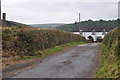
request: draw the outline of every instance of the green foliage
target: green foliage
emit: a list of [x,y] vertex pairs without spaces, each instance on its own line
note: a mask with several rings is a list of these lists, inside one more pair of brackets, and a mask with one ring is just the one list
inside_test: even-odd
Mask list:
[[74,28],[74,24],[67,24],[63,25],[56,27],[56,29],[61,30],[72,32]]
[[13,30],[22,28],[22,25],[19,24],[15,26],[11,26],[12,31]]
[[66,44],[61,45],[50,48],[44,51],[42,51],[46,54],[44,55],[49,55],[53,53],[55,53],[59,51],[65,49],[63,48],[73,46],[81,44],[85,44],[86,42],[77,41],[77,42],[66,43]]
[[110,54],[109,50],[106,48],[107,46],[103,44],[99,45],[101,46],[102,52],[101,62],[99,70],[97,71],[95,77],[98,78],[116,78],[120,77],[119,74],[120,74],[119,72],[120,64],[119,66],[120,62],[118,59],[118,58],[119,57],[114,54]]
[[44,55],[49,55],[56,52],[64,49],[64,47],[62,46],[55,46],[55,47],[48,49],[44,52],[46,54]]
[[120,27],[118,27],[112,30],[105,36],[101,45],[102,53],[102,59],[99,70],[97,71],[96,76],[98,78],[119,78],[120,76],[120,71],[119,73],[120,64],[119,66],[120,62]]
[[83,42],[79,41],[81,42],[77,41],[79,42],[74,42],[63,44],[64,45],[55,46],[51,48],[46,49],[41,51],[36,52],[36,56],[26,56],[22,57],[19,59],[17,60],[23,60],[27,59],[38,58],[51,55],[60,51],[67,47],[78,45],[83,44],[87,43],[85,42]]
[[113,53],[117,55],[120,55],[120,32],[119,34],[120,30],[120,27],[118,27],[116,28],[111,31],[105,36],[103,40],[103,45],[104,43],[107,47],[109,51],[110,49],[111,53]]
[[[53,30],[45,29],[39,30],[38,28],[34,29],[17,29],[7,28],[9,29],[4,29],[2,30],[3,36],[2,34],[3,42],[3,54],[4,58],[7,54],[8,58],[10,56],[14,56],[18,55],[22,57],[25,56],[34,56],[39,54],[40,55],[41,55],[39,51],[49,48],[56,46],[65,44],[66,43],[80,41],[85,41],[85,38],[79,35],[74,34],[62,31],[57,30]],[[36,53],[37,52],[39,53]]]
[[38,50],[37,55],[43,56],[45,54],[41,51],[39,51]]
[[[111,20],[107,21],[103,20],[95,21],[90,20],[86,21],[83,21],[79,23],[78,22],[76,27],[78,30],[80,26],[85,27],[85,29],[91,30],[90,29],[91,27],[94,28],[92,27],[100,29],[98,28],[102,27],[100,28],[109,27],[109,29],[112,25],[114,27],[118,26],[118,21],[119,19],[115,20]],[[56,29],[61,30],[72,32],[73,32],[74,28],[76,23],[72,23],[74,24],[67,24],[56,27]]]

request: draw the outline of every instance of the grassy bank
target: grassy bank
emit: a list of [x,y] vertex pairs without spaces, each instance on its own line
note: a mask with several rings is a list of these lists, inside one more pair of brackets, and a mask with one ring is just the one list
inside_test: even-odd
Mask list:
[[118,27],[112,30],[104,37],[103,41],[100,46],[101,46],[102,53],[101,56],[101,63],[99,68],[97,72],[96,73],[95,77],[98,78],[120,78],[120,71],[119,73],[120,65],[120,27]]
[[120,61],[118,60],[118,56],[117,56],[114,54],[110,54],[109,50],[107,48],[104,44],[102,44],[100,45],[102,50],[102,52],[101,56],[102,54],[101,59],[101,63],[97,72],[96,73],[95,77],[98,78],[116,78],[120,77],[119,74],[120,76],[119,71],[120,65],[119,67]]
[[65,43],[67,44],[57,46],[50,48],[40,51],[39,52],[40,55],[38,56],[25,56],[18,59],[18,61],[21,60],[29,59],[36,58],[44,57],[52,55],[60,51],[65,49],[65,48],[78,45],[82,44],[86,44],[86,42],[73,42],[69,43]]

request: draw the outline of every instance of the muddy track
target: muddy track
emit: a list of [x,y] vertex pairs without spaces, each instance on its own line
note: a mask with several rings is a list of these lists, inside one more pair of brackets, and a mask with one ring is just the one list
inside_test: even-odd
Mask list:
[[93,77],[93,76],[98,64],[99,64],[100,58],[100,53],[99,44],[97,43],[93,43],[91,44],[85,44],[72,47],[66,49],[62,51],[58,54],[51,56],[42,60],[42,62],[38,62],[40,63],[35,67],[31,69],[24,71],[20,73],[13,77],[16,78],[89,78]]

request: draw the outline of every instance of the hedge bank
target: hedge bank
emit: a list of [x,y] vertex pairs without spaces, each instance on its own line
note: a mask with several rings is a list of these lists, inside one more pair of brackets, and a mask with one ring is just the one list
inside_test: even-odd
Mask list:
[[18,56],[32,56],[39,55],[39,53],[38,52],[45,49],[50,48],[55,46],[60,45],[71,42],[81,41],[85,41],[85,38],[79,35],[74,34],[67,32],[58,30],[48,29],[42,29],[36,28],[30,29],[32,28],[22,29],[7,28],[3,28],[2,33],[2,38],[3,42],[2,40],[3,48],[3,57]]
[[112,30],[108,33],[107,34],[104,38],[102,43],[101,46],[102,51],[101,62],[99,70],[96,72],[96,77],[99,78],[120,78],[120,70],[119,72],[120,66],[120,27],[118,27]]
[[106,45],[107,48],[111,53],[119,56],[120,54],[120,27],[118,27],[112,30],[105,36],[103,40],[103,44]]

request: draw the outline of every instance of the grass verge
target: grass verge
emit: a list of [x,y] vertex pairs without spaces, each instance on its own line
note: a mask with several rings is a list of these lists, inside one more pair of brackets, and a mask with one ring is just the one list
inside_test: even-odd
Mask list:
[[98,70],[95,75],[96,78],[116,78],[120,77],[119,75],[119,71],[118,68],[120,68],[120,64],[119,66],[120,62],[118,59],[118,56],[114,54],[111,54],[109,50],[107,49],[105,45],[101,43],[101,45],[100,45],[102,50],[101,63]]
[[37,51],[42,55],[34,56],[25,56],[17,60],[18,61],[22,60],[35,58],[39,58],[47,56],[49,56],[58,52],[66,48],[67,47],[75,46],[78,45],[88,43],[86,42],[70,42],[72,43],[67,43],[63,45],[56,46],[42,51]]

